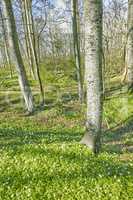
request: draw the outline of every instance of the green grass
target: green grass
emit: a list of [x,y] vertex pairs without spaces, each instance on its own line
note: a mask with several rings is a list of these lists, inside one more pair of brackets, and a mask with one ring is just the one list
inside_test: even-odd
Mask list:
[[[109,95],[104,104],[103,130],[111,129],[103,133],[102,139],[103,143],[102,151],[98,157],[95,157],[86,147],[78,144],[85,131],[85,105],[81,107],[79,103],[75,92],[67,86],[67,81],[62,77],[58,83],[51,74],[53,80],[57,83],[56,90],[47,88],[51,80],[46,80],[46,104],[44,110],[37,110],[33,116],[25,116],[23,106],[23,102],[20,103],[19,93],[13,92],[8,94],[11,104],[5,101],[5,92],[0,94],[0,104],[1,108],[0,115],[0,200],[77,200],[120,200],[128,200],[133,199],[133,194],[132,190],[133,186],[133,124],[133,99],[131,95],[125,94],[120,94],[116,93]],[[14,87],[13,80],[7,79],[8,85],[11,91]],[[61,91],[60,95],[57,99],[57,87]],[[76,87],[74,79],[73,81],[74,88]],[[62,83],[65,89],[61,89]],[[7,91],[7,89],[4,85],[3,88]],[[14,81],[18,82],[14,77]]]

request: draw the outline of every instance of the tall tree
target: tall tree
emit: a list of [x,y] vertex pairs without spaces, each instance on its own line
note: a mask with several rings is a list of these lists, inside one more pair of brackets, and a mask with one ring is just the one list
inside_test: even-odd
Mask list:
[[[41,105],[44,105],[44,91],[41,78],[40,74],[40,70],[38,60],[37,53],[36,48],[37,50],[36,43],[35,33],[33,17],[32,12],[32,0],[21,0],[22,9],[23,15],[25,19],[24,21],[26,22],[27,29],[24,31],[27,31],[27,41],[29,45],[28,46],[30,55],[31,63],[34,65],[34,69],[36,77],[39,83],[40,92],[41,96]],[[31,67],[32,68],[33,70],[33,67]]]
[[126,53],[127,52],[126,58],[127,60],[126,59],[127,69],[127,78],[129,91],[130,89],[133,93],[133,0],[128,0],[128,32],[127,45],[127,49]]
[[30,40],[29,38],[30,34],[28,34],[29,28],[28,30],[29,25],[27,21],[25,6],[25,1],[23,0],[21,0],[20,3],[21,8],[22,22],[24,30],[25,42],[26,52],[28,63],[30,68],[30,72],[33,78],[35,79],[34,66],[32,56],[32,54]]
[[80,51],[80,46],[79,33],[80,35],[79,30],[79,18],[78,5],[78,1],[76,0],[72,0],[72,10],[73,10],[72,14],[73,30],[73,39],[74,51],[75,63],[77,71],[78,87],[79,99],[82,104],[83,101],[83,86],[82,73],[81,68]]
[[19,47],[18,36],[16,28],[15,20],[13,11],[12,6],[11,0],[4,0],[3,3],[3,10],[6,21],[7,29],[8,33],[8,37],[11,54],[12,56],[12,51],[15,57],[15,60],[16,68],[18,75],[19,83],[23,97],[24,97],[26,107],[29,113],[32,113],[34,108],[33,105],[33,100],[31,91],[27,78],[26,73],[23,62]]
[[10,74],[12,79],[13,72],[12,69],[11,59],[10,58],[10,54],[8,46],[8,39],[6,31],[5,21],[3,15],[1,5],[0,3],[0,15],[2,28],[2,32],[4,41],[4,47],[5,51],[6,61],[8,63],[6,63],[10,69]]
[[85,29],[85,66],[87,94],[87,115],[86,128],[87,130],[82,140],[81,141],[82,144],[86,144],[94,153],[98,153],[100,149],[101,144],[100,140],[101,136],[102,112],[103,97],[102,80],[102,11],[103,3],[102,5],[102,0],[86,0],[84,1],[84,5]]

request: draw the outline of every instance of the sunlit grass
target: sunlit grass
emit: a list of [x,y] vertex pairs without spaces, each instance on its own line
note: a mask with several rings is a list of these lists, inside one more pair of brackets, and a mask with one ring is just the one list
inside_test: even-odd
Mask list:
[[[44,110],[40,110],[37,106],[38,101],[38,96],[36,96],[36,110],[33,116],[26,116],[24,112],[23,104],[20,100],[18,95],[15,91],[9,94],[9,102],[5,102],[5,93],[0,93],[0,104],[1,108],[0,115],[0,200],[70,200],[119,200],[126,200],[133,199],[133,194],[132,190],[133,186],[133,137],[133,120],[132,116],[133,110],[133,100],[132,96],[127,94],[110,96],[104,103],[103,130],[102,140],[103,144],[102,150],[99,156],[95,157],[85,146],[81,146],[79,142],[85,131],[85,105],[80,105],[77,99],[76,93],[71,90],[67,94],[67,81],[60,80],[58,84],[63,84],[64,88],[59,96],[57,96],[57,90],[52,89],[46,92],[46,102]],[[10,89],[14,88],[13,81],[9,80],[8,85]]]

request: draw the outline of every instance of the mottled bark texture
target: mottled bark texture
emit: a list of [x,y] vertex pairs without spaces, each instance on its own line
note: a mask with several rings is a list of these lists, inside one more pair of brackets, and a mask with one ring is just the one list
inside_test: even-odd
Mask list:
[[23,97],[24,98],[26,107],[29,113],[32,113],[33,111],[33,100],[31,91],[27,78],[26,73],[23,62],[19,47],[18,38],[16,27],[15,20],[13,12],[11,0],[4,0],[3,3],[3,7],[4,15],[6,19],[6,22],[8,34],[9,46],[11,54],[12,55],[14,55],[15,63],[18,76],[19,82],[19,83]]
[[127,76],[128,86],[129,90],[133,92],[133,0],[128,0],[128,32],[127,47],[127,53],[126,58],[127,60],[126,59],[127,69]]
[[101,136],[102,113],[103,96],[102,77],[102,0],[85,0],[84,3],[84,8],[85,8],[84,12],[85,20],[85,70],[86,76],[87,98],[87,115],[86,128],[86,132],[82,140],[81,139],[81,143],[87,145],[93,152],[97,154],[99,152],[101,144],[100,140]]
[[78,13],[79,15],[78,10],[78,1],[76,0],[72,0],[72,14],[73,30],[73,40],[74,52],[75,62],[77,74],[78,86],[78,90],[79,100],[82,104],[83,100],[83,88],[82,73],[81,68],[80,51],[80,47],[79,34],[80,34],[78,30],[79,30],[78,25],[79,27],[78,20],[78,16],[79,18]]
[[1,2],[0,4],[0,15],[2,28],[2,32],[4,39],[4,47],[5,51],[6,63],[9,68],[10,68],[10,73],[12,79],[13,73],[11,62],[9,50],[8,45],[8,39],[6,31],[5,21],[4,18],[1,6]]
[[35,32],[33,19],[32,12],[32,0],[22,0],[22,4],[24,8],[23,10],[25,13],[25,18],[27,29],[28,32],[27,32],[29,47],[29,49],[31,53],[31,63],[33,63],[34,67],[34,71],[35,71],[34,73],[39,84],[40,92],[41,101],[41,105],[44,106],[44,91],[41,78],[40,74],[40,70],[38,60],[36,49],[36,45]]
[[29,35],[29,27],[30,25],[28,21],[27,20],[27,15],[26,17],[27,12],[26,14],[25,2],[26,1],[22,0],[20,2],[21,7],[22,21],[24,30],[25,42],[26,48],[26,52],[28,63],[30,68],[30,72],[33,78],[33,79],[37,79],[36,78],[34,70],[34,65],[32,57],[31,45],[29,37],[30,33]]

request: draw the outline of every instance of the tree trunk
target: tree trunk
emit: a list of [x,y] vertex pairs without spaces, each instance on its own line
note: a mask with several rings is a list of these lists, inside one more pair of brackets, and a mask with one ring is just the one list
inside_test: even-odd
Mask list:
[[128,32],[127,47],[127,57],[126,55],[127,62],[126,60],[127,68],[127,76],[128,86],[129,90],[133,92],[133,0],[128,0]]
[[87,116],[86,127],[87,131],[82,140],[81,141],[82,144],[86,144],[95,154],[99,152],[101,144],[100,137],[101,139],[101,135],[102,113],[103,96],[102,77],[102,0],[86,0],[84,1],[85,22],[85,64],[86,76],[87,98]]
[[41,96],[41,104],[43,107],[44,103],[44,92],[41,78],[40,73],[39,65],[37,56],[36,47],[35,35],[34,30],[34,25],[32,13],[32,0],[28,1],[29,0],[24,0],[25,4],[25,9],[27,21],[28,33],[30,45],[31,50],[32,54],[32,57],[34,65],[35,70],[35,74],[39,83],[39,85]]
[[32,56],[30,41],[28,31],[28,27],[29,25],[27,21],[26,13],[25,4],[24,0],[21,0],[21,8],[22,16],[22,20],[24,31],[25,38],[26,52],[28,60],[28,61],[30,68],[30,72],[33,78],[34,79],[35,79],[34,66]]
[[0,7],[0,14],[2,26],[2,30],[4,38],[4,45],[5,53],[7,64],[10,69],[10,75],[12,79],[13,73],[12,67],[11,63],[9,49],[8,44],[8,40],[6,30],[5,24],[2,11],[1,6]]
[[79,27],[78,20],[78,1],[76,0],[72,0],[72,8],[73,12],[72,16],[73,28],[73,39],[74,51],[75,63],[77,71],[78,87],[78,89],[79,99],[82,104],[83,101],[83,87],[82,74],[81,67],[80,52],[80,47],[79,32],[78,33],[79,28],[78,25]]
[[16,27],[15,20],[12,8],[11,0],[4,0],[3,2],[4,10],[4,14],[6,19],[6,23],[8,32],[8,38],[9,42],[10,50],[14,54],[15,58],[16,70],[17,70],[19,82],[23,97],[24,97],[26,107],[29,113],[32,113],[34,108],[33,107],[33,100],[31,91],[27,78],[26,73],[23,62],[19,47],[18,38]]

